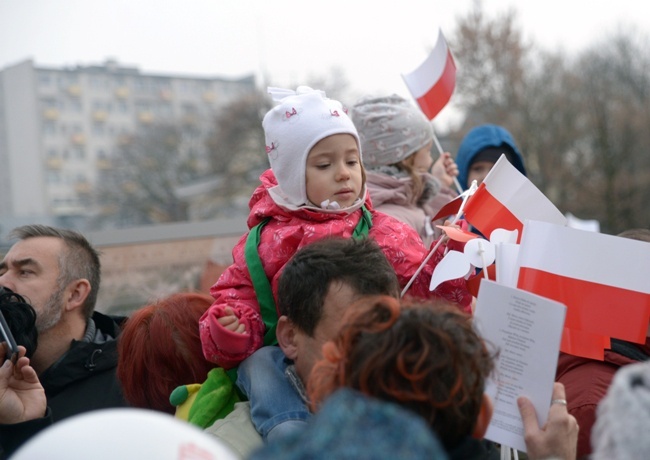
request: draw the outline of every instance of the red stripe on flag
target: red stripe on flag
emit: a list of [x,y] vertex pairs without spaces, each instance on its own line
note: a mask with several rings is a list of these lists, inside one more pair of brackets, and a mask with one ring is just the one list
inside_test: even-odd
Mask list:
[[450,50],[448,50],[444,69],[441,76],[431,88],[422,96],[417,99],[419,106],[430,121],[443,109],[450,99],[453,93],[455,86],[456,67]]
[[[466,285],[468,290],[474,297],[478,297],[480,286],[481,278],[482,280],[485,276],[482,271],[479,273],[474,275],[474,276],[467,280]],[[487,267],[488,278],[493,281],[497,280],[496,279],[496,264],[492,264]]]
[[563,331],[560,348],[562,352],[581,357],[604,361],[604,350],[611,348],[611,342],[609,337],[571,329],[565,327]]
[[443,206],[438,212],[431,220],[433,221],[453,215],[457,214],[462,204],[463,198],[462,196],[458,196]]
[[565,328],[576,330],[639,343],[645,343],[650,314],[650,295],[644,293],[563,276],[527,267],[521,267],[518,282],[518,288],[561,302],[567,306]]
[[502,228],[508,230],[518,230],[518,244],[520,241],[523,229],[523,223],[502,203],[494,197],[482,183],[473,195],[469,199],[464,210],[466,220],[482,233],[488,240],[492,231],[498,228]]

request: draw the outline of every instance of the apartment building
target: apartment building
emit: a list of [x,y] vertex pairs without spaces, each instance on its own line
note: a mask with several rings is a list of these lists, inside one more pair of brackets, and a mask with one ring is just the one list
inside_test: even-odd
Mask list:
[[185,141],[180,155],[187,155],[199,161],[206,161],[205,141],[213,128],[213,120],[222,108],[237,98],[255,91],[255,80],[253,75],[235,79],[143,73],[136,67],[124,66],[113,60],[108,60],[101,65],[66,67],[52,67],[38,66],[30,59],[0,70],[0,227],[27,220],[65,226],[92,215],[95,211],[90,197],[103,170],[111,167],[111,158],[122,143],[143,127],[155,123],[172,123],[183,127]]

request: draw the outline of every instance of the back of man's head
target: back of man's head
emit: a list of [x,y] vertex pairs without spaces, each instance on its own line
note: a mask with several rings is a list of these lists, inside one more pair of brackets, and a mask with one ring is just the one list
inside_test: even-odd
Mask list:
[[630,239],[638,240],[639,241],[650,242],[650,229],[640,228],[631,228],[633,229],[628,229],[618,234],[618,236]]
[[344,282],[359,295],[387,295],[399,298],[400,287],[394,269],[377,243],[373,240],[366,238],[359,240],[335,237],[320,240],[300,249],[286,265],[279,280],[278,294],[280,315],[284,315],[305,333],[311,337],[322,316],[324,300],[333,281]]
[[91,288],[84,304],[84,316],[89,319],[93,314],[100,284],[101,272],[99,253],[82,234],[72,230],[37,224],[17,227],[10,232],[9,237],[24,240],[40,237],[51,237],[61,239],[64,243],[66,249],[62,253],[59,260],[59,275],[57,282],[62,286],[78,279],[87,279]]

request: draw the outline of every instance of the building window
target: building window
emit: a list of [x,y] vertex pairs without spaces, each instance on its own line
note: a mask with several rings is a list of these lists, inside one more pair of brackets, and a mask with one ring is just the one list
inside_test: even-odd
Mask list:
[[43,127],[43,133],[47,136],[52,136],[56,134],[56,124],[52,122],[47,121],[42,125]]
[[58,171],[48,170],[46,174],[46,180],[48,184],[57,184],[61,183],[61,175],[60,171]]
[[74,159],[79,160],[83,160],[85,157],[85,149],[81,147],[75,147],[72,151],[72,155]]

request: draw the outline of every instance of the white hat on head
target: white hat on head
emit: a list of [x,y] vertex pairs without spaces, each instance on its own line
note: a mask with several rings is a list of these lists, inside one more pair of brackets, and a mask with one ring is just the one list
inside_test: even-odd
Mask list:
[[273,172],[278,182],[277,186],[270,189],[269,194],[278,205],[291,209],[296,209],[310,205],[306,194],[306,162],[308,154],[315,144],[326,137],[336,134],[352,134],[360,147],[357,130],[340,102],[326,97],[324,92],[300,85],[295,91],[269,87],[268,91],[279,104],[270,110],[265,116],[262,123],[265,133],[266,149]]
[[[29,440],[14,453],[11,460],[32,460],[36,459],[59,460],[112,460],[116,459],[131,460],[149,459],[166,460],[192,459],[211,460],[235,460],[239,457],[219,439],[180,419],[166,413],[146,409],[128,408],[114,408],[97,410],[76,415],[60,421],[40,432]],[[98,435],[106,441],[98,449]]]

